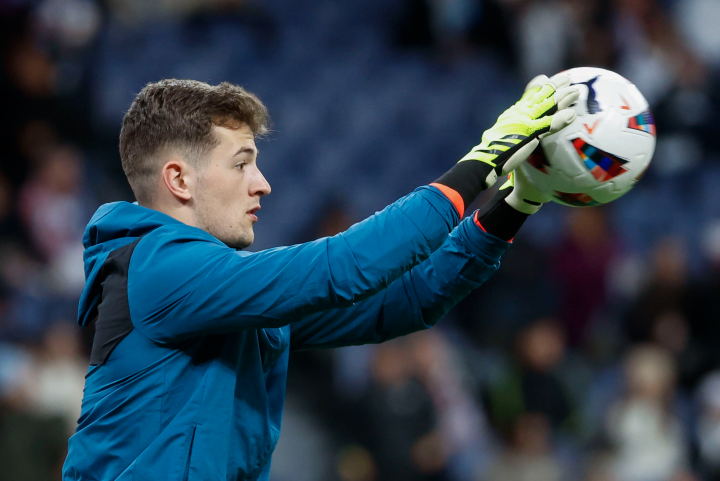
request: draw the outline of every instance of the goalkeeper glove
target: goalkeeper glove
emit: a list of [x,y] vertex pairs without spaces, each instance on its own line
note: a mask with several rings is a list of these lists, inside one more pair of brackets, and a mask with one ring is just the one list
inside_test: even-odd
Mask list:
[[511,189],[510,193],[505,197],[505,202],[518,211],[527,214],[531,214],[535,213],[539,210],[543,203],[550,201],[551,197],[543,193],[534,186],[526,177],[520,167],[509,174],[509,178],[500,188],[501,192],[507,189]]
[[489,171],[484,181],[484,189],[492,186],[500,175],[510,173],[528,157],[538,145],[539,139],[556,132],[571,124],[576,116],[575,110],[567,108],[579,98],[579,88],[570,85],[570,78],[562,74],[558,74],[549,79],[546,75],[537,76],[528,84],[521,99],[501,115],[494,126],[483,134],[481,143],[473,148],[460,162],[471,161],[481,161],[489,166]]
[[574,121],[576,112],[568,107],[579,98],[579,89],[570,85],[570,77],[560,74],[551,78],[541,75],[535,78],[528,84],[522,97],[518,102],[502,114],[494,126],[483,134],[481,143],[432,184],[442,190],[447,187],[454,191],[457,196],[453,202],[462,216],[465,206],[470,205],[481,191],[493,185],[499,176],[511,172],[530,155],[537,146],[540,138],[560,130]]
[[543,204],[551,199],[536,188],[529,182],[522,169],[518,168],[509,174],[508,181],[503,184],[493,198],[474,214],[475,222],[485,231],[501,239],[508,241],[514,237],[529,215],[538,211]]

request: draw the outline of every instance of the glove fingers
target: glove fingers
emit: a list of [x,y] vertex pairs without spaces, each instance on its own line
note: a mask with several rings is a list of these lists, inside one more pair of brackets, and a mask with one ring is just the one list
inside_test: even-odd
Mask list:
[[543,138],[549,135],[557,132],[561,130],[569,125],[575,120],[576,116],[576,112],[572,109],[565,109],[558,112],[552,116],[550,124],[550,130],[547,132],[540,135],[539,138]]
[[523,98],[528,99],[531,95],[530,94],[537,96],[537,101],[543,100],[551,96],[555,92],[570,86],[571,81],[570,77],[564,74],[557,74],[551,78],[549,78],[545,75],[539,75],[532,79],[527,85],[524,92]]
[[546,83],[535,95],[533,100],[537,103],[543,103],[549,100],[553,101],[550,103],[554,104],[553,96],[556,91],[554,86],[550,83]]
[[542,86],[546,84],[551,80],[545,75],[538,75],[529,82],[526,87],[524,91],[526,93],[533,89],[538,88],[542,88]]
[[558,110],[564,110],[578,100],[580,93],[578,87],[563,87],[565,88],[558,89],[555,94],[555,98],[557,105]]
[[576,87],[565,87],[555,92],[554,96],[547,98],[537,105],[535,112],[539,112],[542,114],[535,117],[537,118],[555,114],[556,112],[567,108],[579,98],[579,89]]
[[550,79],[544,75],[539,75],[529,82],[520,101],[500,115],[495,126],[484,133],[480,144],[464,157],[460,161],[472,160],[481,161],[493,166],[493,171],[485,180],[488,186],[495,183],[498,174],[511,172],[531,154],[538,144],[537,137],[541,138],[548,134],[553,133],[563,128],[574,120],[576,113],[562,111],[579,97],[578,88],[569,86],[570,81],[568,76],[559,74]]
[[[532,121],[532,123],[530,124],[533,134],[544,134],[548,132],[551,126],[553,119],[557,114],[551,116],[547,115]],[[542,138],[542,135],[539,137]]]
[[571,80],[569,76],[563,73],[558,73],[549,79],[549,82],[553,84],[557,90],[559,90],[570,85],[571,84]]
[[506,175],[509,173],[514,171],[520,164],[526,160],[539,144],[539,139],[533,139],[525,145],[519,149],[508,159],[502,167],[502,174]]
[[[535,119],[554,114],[558,109],[554,95],[551,95],[540,102],[534,106],[531,112],[531,116]],[[541,91],[538,95],[544,92]]]

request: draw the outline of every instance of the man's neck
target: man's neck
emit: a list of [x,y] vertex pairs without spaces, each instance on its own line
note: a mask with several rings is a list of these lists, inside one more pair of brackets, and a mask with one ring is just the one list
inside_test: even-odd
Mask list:
[[189,226],[198,227],[194,213],[194,212],[187,204],[173,205],[168,205],[162,202],[152,203],[147,204],[138,202],[141,206],[158,211],[171,217]]

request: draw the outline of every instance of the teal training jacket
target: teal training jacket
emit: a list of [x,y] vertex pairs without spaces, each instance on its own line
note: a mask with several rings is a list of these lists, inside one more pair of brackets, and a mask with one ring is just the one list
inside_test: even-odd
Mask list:
[[86,284],[80,301],[78,323],[83,327],[94,324],[95,335],[78,426],[70,441],[62,476],[65,481],[194,480],[268,480],[271,456],[280,435],[289,350],[376,343],[433,326],[449,309],[498,269],[500,257],[510,244],[483,232],[470,218],[459,224],[459,212],[440,190],[426,185],[341,234],[303,244],[251,253],[234,250],[206,232],[139,205],[121,202],[101,206],[88,224],[84,237]]

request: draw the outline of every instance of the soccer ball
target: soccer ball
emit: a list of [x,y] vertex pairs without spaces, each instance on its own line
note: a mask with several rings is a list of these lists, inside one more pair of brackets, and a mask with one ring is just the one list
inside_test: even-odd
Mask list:
[[641,178],[649,166],[656,145],[656,129],[647,101],[634,84],[614,72],[598,68],[583,67],[569,70],[565,72],[580,89],[580,97],[573,107],[577,113],[577,117],[572,124],[561,131],[541,140],[541,145],[520,168],[532,184],[561,204],[582,207],[608,203],[627,193]]

